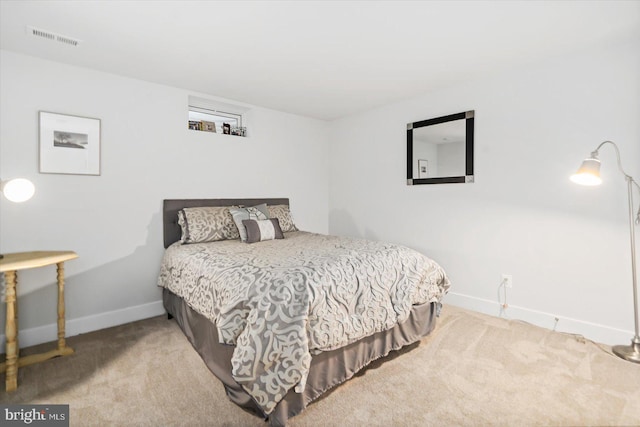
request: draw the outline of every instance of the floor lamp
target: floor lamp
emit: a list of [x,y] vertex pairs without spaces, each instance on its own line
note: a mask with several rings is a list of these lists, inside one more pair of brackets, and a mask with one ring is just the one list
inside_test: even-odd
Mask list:
[[[10,201],[17,203],[23,202],[28,200],[35,194],[35,188],[32,182],[23,178],[17,178],[6,181],[0,181],[0,192]],[[4,257],[0,254],[0,259]]]
[[620,158],[620,153],[616,144],[611,141],[603,141],[591,154],[589,158],[585,159],[576,174],[572,175],[570,179],[574,182],[581,185],[599,185],[602,181],[600,177],[600,162],[598,158],[598,153],[601,147],[607,144],[612,145],[616,152],[618,167],[620,171],[624,176],[628,186],[628,197],[632,271],[633,297],[635,321],[635,335],[632,340],[631,345],[619,345],[612,348],[614,353],[618,356],[628,361],[636,363],[640,363],[640,342],[639,325],[638,302],[635,237],[635,223],[640,223],[640,208],[634,218],[633,195],[633,188],[634,184],[640,191],[640,185],[629,175],[623,170]]

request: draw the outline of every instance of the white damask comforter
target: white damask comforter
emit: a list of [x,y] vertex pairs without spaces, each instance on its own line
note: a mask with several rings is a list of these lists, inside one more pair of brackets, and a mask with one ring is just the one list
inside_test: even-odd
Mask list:
[[184,299],[195,310],[216,323],[221,342],[236,346],[232,360],[232,375],[269,415],[291,387],[303,391],[312,354],[339,348],[372,334],[389,329],[407,319],[412,305],[440,301],[450,286],[448,278],[440,266],[422,254],[403,246],[366,240],[322,235],[304,232],[285,233],[285,239],[248,244],[234,240],[188,245],[174,244],[166,250],[157,283]]

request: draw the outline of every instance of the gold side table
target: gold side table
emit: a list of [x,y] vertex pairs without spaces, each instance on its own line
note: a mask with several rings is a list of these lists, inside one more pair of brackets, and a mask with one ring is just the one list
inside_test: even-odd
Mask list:
[[[18,368],[45,361],[54,357],[69,355],[73,353],[73,349],[65,345],[65,313],[64,290],[64,262],[77,258],[77,253],[70,251],[36,251],[6,254],[0,260],[0,273],[4,271],[6,287],[6,362],[0,364],[0,373],[6,371],[6,392],[17,389],[17,378]],[[17,318],[17,295],[16,291],[17,279],[17,271],[57,264],[58,304],[58,317],[57,321],[58,333],[58,344],[56,349],[43,353],[31,355],[19,358]]]

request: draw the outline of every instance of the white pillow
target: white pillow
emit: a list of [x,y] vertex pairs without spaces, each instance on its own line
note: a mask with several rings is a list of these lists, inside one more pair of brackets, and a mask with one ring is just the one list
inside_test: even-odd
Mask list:
[[229,211],[237,228],[241,241],[245,242],[247,239],[247,235],[245,227],[241,221],[248,219],[259,220],[265,220],[269,219],[269,212],[266,203],[252,207],[233,207],[229,208]]

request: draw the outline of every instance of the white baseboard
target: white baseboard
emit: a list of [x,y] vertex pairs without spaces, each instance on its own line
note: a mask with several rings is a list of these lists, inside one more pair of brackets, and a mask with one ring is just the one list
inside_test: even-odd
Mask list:
[[629,345],[634,334],[631,330],[623,330],[603,325],[562,316],[517,306],[511,305],[501,313],[500,306],[498,302],[451,292],[444,299],[444,303],[494,316],[499,316],[509,319],[518,319],[545,328],[562,332],[580,335],[590,340],[608,345],[616,345],[620,344]]
[[[66,320],[66,336],[69,337],[115,326],[160,315],[165,313],[162,301],[154,302],[79,318]],[[57,323],[52,323],[47,325],[19,331],[19,344],[21,348],[48,342],[57,341]],[[0,353],[4,353],[6,338],[4,334],[0,336]]]
[[[622,330],[595,323],[584,321],[512,305],[508,306],[501,317],[522,320],[544,328],[581,335],[590,340],[609,345],[628,344],[635,333],[630,330]],[[154,302],[79,318],[66,320],[66,336],[70,337],[160,315],[165,313],[162,301]],[[494,316],[500,316],[500,306],[498,302],[451,292],[445,298],[443,302],[452,305]],[[21,348],[57,340],[57,322],[48,325],[19,331],[19,340]],[[5,334],[0,336],[0,353],[5,353]]]

